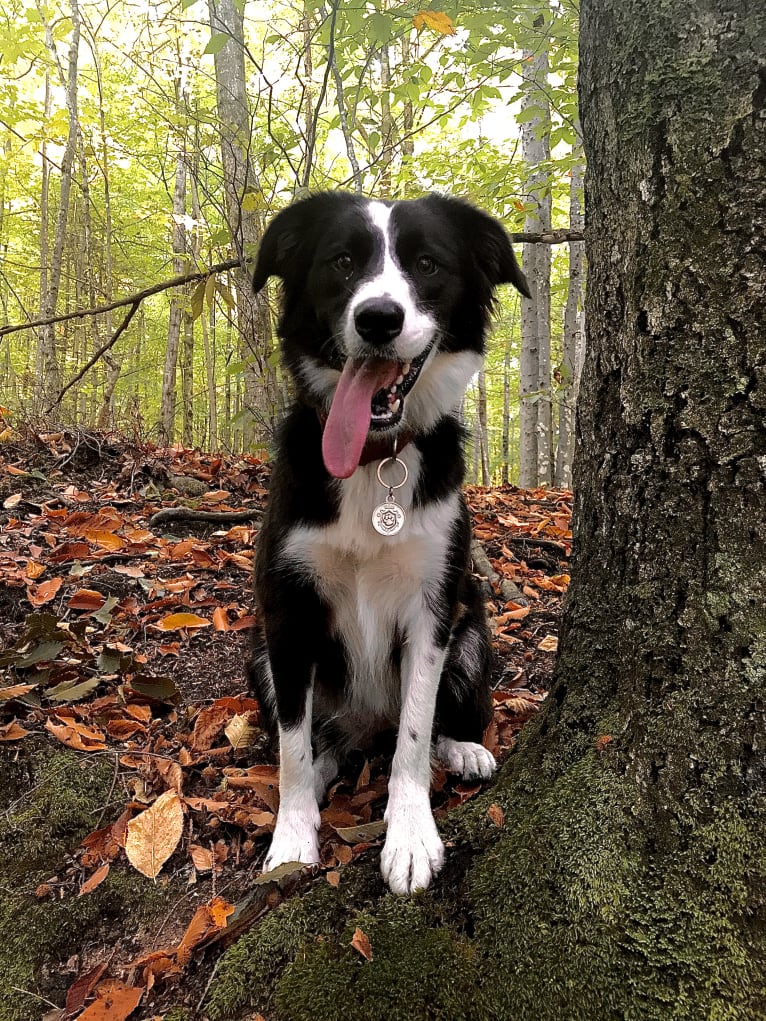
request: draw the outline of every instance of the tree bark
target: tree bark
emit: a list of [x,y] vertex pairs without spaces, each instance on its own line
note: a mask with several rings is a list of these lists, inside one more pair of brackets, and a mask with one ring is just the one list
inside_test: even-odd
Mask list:
[[[78,0],[70,0],[70,10],[72,27],[66,76],[60,68],[68,115],[68,134],[61,161],[61,171],[58,208],[49,270],[46,281],[47,287],[41,304],[43,316],[52,316],[55,312],[59,292],[69,209],[69,202],[78,129],[78,101],[77,88],[80,23]],[[36,382],[38,398],[47,399],[54,396],[61,388],[61,379],[55,343],[55,332],[52,324],[41,327],[39,335],[39,376]],[[46,24],[46,44],[53,58],[57,59],[51,28]]]
[[[374,862],[344,870],[338,891],[325,884],[266,919],[223,958],[206,1010],[213,1021],[256,1007],[276,1021],[448,1017],[458,1019],[689,1021],[699,1019],[750,1021],[766,1016],[766,527],[766,229],[762,203],[766,166],[766,9],[761,3],[689,5],[681,0],[637,0],[630,4],[583,0],[580,86],[587,171],[588,332],[575,459],[575,556],[552,692],[489,792],[445,823],[451,843],[446,871],[428,895],[406,901],[383,895]],[[364,963],[349,944],[356,924],[370,937],[374,959]],[[485,812],[494,801],[506,812],[503,828],[490,825]]]
[[[555,480],[556,487],[570,487],[572,480],[572,458],[574,447],[575,404],[579,386],[579,371],[582,361],[579,351],[582,345],[581,336],[581,313],[584,291],[584,242],[569,242],[569,277],[563,325],[561,380],[558,390],[559,412]],[[583,231],[584,218],[581,202],[584,166],[581,162],[572,167],[570,183],[570,228],[574,231]],[[578,122],[577,129],[579,135],[580,127]]]
[[[185,295],[184,288],[178,288],[172,297],[168,323],[168,335],[163,376],[159,429],[159,441],[161,445],[168,445],[173,441],[175,428],[176,396],[176,378]],[[186,152],[184,143],[179,151],[177,157],[173,202],[173,223],[172,238],[174,275],[179,275],[187,268],[186,253],[185,207],[186,201]]]
[[[254,134],[247,98],[245,78],[243,8],[233,0],[208,0],[210,24],[212,33],[229,35],[229,40],[214,56],[217,103],[220,128],[225,214],[235,252],[240,259],[253,259],[262,235],[262,225],[259,207],[260,186],[251,156]],[[254,295],[248,271],[238,267],[232,274],[236,299],[237,319],[242,354],[245,360],[245,401],[251,418],[246,425],[247,442],[264,442],[272,436],[279,410],[275,371],[270,361],[272,350],[272,330],[266,290]]]
[[[522,296],[520,380],[520,486],[529,487],[552,481],[552,442],[550,332],[550,277],[551,255],[549,245],[523,244],[522,264],[532,295],[531,299]],[[535,204],[525,217],[525,233],[545,233],[551,231],[551,202],[549,172],[546,164],[550,157],[550,105],[548,97],[548,64],[547,14],[535,19],[535,28],[541,33],[537,50],[524,51],[524,60],[530,64],[521,106],[522,112],[534,111],[533,115],[522,123],[522,150],[529,174],[527,186],[528,200]]]

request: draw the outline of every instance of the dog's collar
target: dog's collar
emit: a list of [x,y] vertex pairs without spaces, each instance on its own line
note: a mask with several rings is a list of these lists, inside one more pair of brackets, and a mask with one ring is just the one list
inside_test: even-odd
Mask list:
[[[391,438],[380,437],[366,440],[359,462],[359,466],[365,466],[377,461],[390,457],[392,452]],[[397,452],[400,453],[414,438],[415,433],[405,429],[397,434]],[[323,432],[327,419],[327,415],[317,408],[317,415]]]

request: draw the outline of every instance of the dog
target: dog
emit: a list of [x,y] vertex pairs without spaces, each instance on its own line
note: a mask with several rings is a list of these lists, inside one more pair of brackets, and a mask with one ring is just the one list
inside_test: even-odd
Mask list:
[[279,432],[267,508],[259,539],[255,573],[257,620],[247,673],[272,730],[279,734],[280,806],[265,870],[290,861],[318,862],[319,805],[348,750],[365,746],[383,728],[398,729],[390,779],[381,872],[393,892],[404,895],[426,887],[443,864],[444,850],[430,808],[431,747],[447,768],[466,778],[489,778],[497,764],[480,742],[491,715],[489,633],[482,600],[469,572],[470,520],[462,494],[464,433],[458,410],[470,379],[480,370],[496,286],[509,282],[529,298],[529,289],[502,224],[465,201],[436,194],[409,201],[375,201],[344,192],[324,192],[297,202],[276,215],[263,236],[252,281],[257,293],[273,275],[282,281],[279,327],[283,362],[294,379],[296,399]]

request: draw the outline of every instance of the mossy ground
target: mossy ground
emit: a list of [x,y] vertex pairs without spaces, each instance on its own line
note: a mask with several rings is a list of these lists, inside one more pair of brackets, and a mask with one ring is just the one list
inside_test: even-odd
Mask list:
[[86,757],[60,749],[43,740],[26,742],[20,749],[4,749],[0,758],[0,787],[3,811],[0,817],[0,965],[0,1021],[29,1021],[45,1012],[44,999],[60,1004],[73,975],[62,967],[71,955],[84,953],[94,942],[114,940],[113,920],[129,915],[131,928],[137,929],[144,917],[166,902],[164,896],[126,872],[115,869],[93,893],[84,897],[68,896],[63,899],[35,898],[34,889],[62,868],[67,856],[96,825],[101,810],[106,804],[113,777],[112,761],[99,757]]

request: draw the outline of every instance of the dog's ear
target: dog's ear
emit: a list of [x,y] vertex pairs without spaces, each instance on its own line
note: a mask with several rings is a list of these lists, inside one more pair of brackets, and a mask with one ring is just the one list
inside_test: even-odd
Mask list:
[[278,276],[284,280],[294,256],[300,244],[300,235],[299,224],[301,220],[303,201],[283,209],[270,223],[263,236],[258,252],[253,278],[253,286],[256,294],[262,289],[269,277]]
[[[515,256],[509,235],[498,220],[464,200],[431,193],[426,200],[429,204],[434,204],[448,212],[456,223],[490,292],[500,284],[511,283],[526,297],[531,298],[528,284]],[[486,299],[489,304],[492,298],[488,295]]]
[[527,298],[532,298],[527,280],[516,258],[509,235],[499,221],[479,211],[473,210],[480,219],[474,239],[476,258],[483,271],[493,286],[510,283]]

